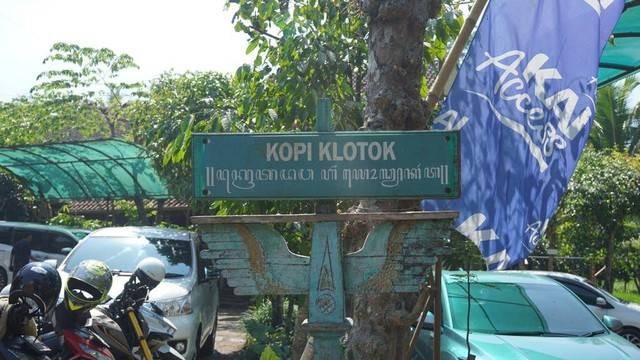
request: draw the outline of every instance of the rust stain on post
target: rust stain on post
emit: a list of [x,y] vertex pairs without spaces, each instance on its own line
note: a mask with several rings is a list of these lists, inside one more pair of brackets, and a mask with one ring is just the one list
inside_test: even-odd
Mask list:
[[235,224],[236,229],[240,235],[246,247],[248,253],[250,266],[253,271],[261,276],[265,276],[266,272],[266,268],[264,256],[264,252],[259,242],[253,235],[245,225]]
[[260,243],[246,226],[242,224],[233,224],[244,243],[248,254],[248,260],[250,267],[253,272],[253,276],[257,286],[263,293],[274,294],[286,294],[287,290],[274,281],[271,277],[267,270],[267,266],[265,258],[265,253]]

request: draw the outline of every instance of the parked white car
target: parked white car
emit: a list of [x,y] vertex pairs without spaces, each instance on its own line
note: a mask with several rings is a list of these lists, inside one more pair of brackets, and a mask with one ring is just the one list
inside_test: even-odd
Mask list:
[[63,260],[66,256],[77,244],[80,238],[70,230],[65,228],[32,223],[0,221],[0,287],[6,286],[12,277],[12,273],[9,269],[11,251],[15,242],[29,235],[32,235],[31,248],[31,256],[33,261],[41,261],[53,259],[59,262]]
[[528,272],[549,277],[559,282],[573,292],[597,315],[602,319],[604,315],[612,316],[619,320],[623,323],[623,327],[619,334],[640,348],[640,305],[626,302],[617,298],[603,289],[597,287],[587,279],[576,275],[558,272],[534,271],[528,271]]
[[196,233],[186,231],[148,227],[102,228],[91,233],[71,252],[58,268],[64,283],[68,277],[68,273],[83,260],[92,259],[103,261],[110,267],[114,276],[113,284],[109,296],[114,297],[120,293],[139,261],[148,257],[159,258],[166,266],[166,278],[149,295],[149,300],[158,306],[178,329],[170,344],[187,359],[195,359],[199,354],[213,354],[217,322],[218,298],[218,277],[214,275],[210,261],[199,257],[200,251],[206,250],[206,244],[200,240]]

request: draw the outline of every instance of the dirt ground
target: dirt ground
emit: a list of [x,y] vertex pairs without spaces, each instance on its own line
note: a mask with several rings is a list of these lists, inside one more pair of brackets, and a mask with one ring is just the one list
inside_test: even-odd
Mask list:
[[246,308],[222,308],[219,310],[218,327],[215,343],[215,352],[213,356],[208,358],[202,358],[209,360],[236,360],[243,359],[242,353],[242,349],[245,343],[245,338],[244,331],[240,319]]

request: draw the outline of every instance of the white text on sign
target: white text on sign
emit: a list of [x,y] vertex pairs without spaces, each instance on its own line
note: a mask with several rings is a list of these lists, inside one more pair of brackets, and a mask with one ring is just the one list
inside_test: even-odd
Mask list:
[[[337,142],[318,142],[316,152],[311,142],[280,142],[266,143],[266,161],[271,162],[308,161],[318,160],[319,161],[363,161],[367,160],[372,161],[377,161],[396,160],[396,155],[394,150],[395,142],[376,142],[355,141],[357,142],[346,142],[342,144]],[[315,153],[318,157],[313,157]]]

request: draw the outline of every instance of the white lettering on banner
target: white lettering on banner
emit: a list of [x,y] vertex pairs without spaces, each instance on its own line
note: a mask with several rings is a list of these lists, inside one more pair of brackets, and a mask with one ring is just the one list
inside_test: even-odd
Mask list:
[[[503,71],[493,89],[494,94],[506,102],[512,102],[516,110],[524,115],[526,119],[526,127],[521,123],[502,114],[498,111],[489,97],[479,92],[471,91],[467,92],[478,96],[489,104],[497,119],[503,124],[523,138],[531,154],[536,160],[540,168],[540,172],[544,172],[548,167],[546,158],[552,156],[555,150],[562,150],[566,148],[569,141],[574,140],[585,127],[593,114],[591,107],[585,107],[578,115],[574,115],[581,97],[571,89],[564,89],[547,97],[545,85],[550,81],[563,79],[557,68],[543,68],[550,58],[544,54],[536,54],[526,65],[524,71],[520,75],[518,68],[527,55],[523,51],[513,50],[494,57],[485,52],[487,60],[477,66],[476,71],[482,71],[493,66]],[[535,97],[543,106],[536,106],[533,97],[526,92],[527,86],[533,80]],[[545,120],[545,112],[551,112],[558,120],[557,130],[553,123]],[[593,107],[593,99],[585,94],[585,96]],[[529,135],[530,130],[534,135]]]
[[445,127],[441,130],[461,130],[466,124],[470,120],[465,116],[459,119],[458,120],[459,115],[457,111],[451,109],[441,114],[434,120],[434,124],[439,124]]
[[601,15],[602,10],[606,10],[615,0],[584,0],[585,2],[595,10],[598,15]]
[[[481,247],[481,242],[488,241],[498,240],[499,238],[495,231],[493,229],[483,230],[478,229],[485,223],[487,219],[485,215],[481,213],[477,213],[472,215],[460,224],[456,229],[459,232],[468,238],[476,244],[476,246]],[[484,258],[487,265],[491,265],[498,264],[496,269],[503,269],[507,266],[509,259],[506,249],[484,257]]]
[[467,237],[472,241],[479,247],[481,242],[485,241],[498,240],[499,238],[493,229],[485,230],[479,230],[478,228],[484,224],[486,220],[486,216],[481,213],[476,213],[469,217],[455,229],[462,234]]
[[498,120],[503,124],[521,136],[527,145],[531,154],[537,161],[540,168],[540,172],[544,172],[549,167],[540,148],[535,143],[522,124],[503,115],[496,109],[490,99],[483,94],[470,91],[466,91],[478,96],[487,102]]
[[545,221],[537,221],[533,223],[528,225],[526,231],[525,229],[525,234],[530,233],[528,237],[528,242],[525,243],[525,245],[530,252],[534,250],[537,245],[546,231],[550,219],[546,219]]

